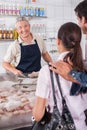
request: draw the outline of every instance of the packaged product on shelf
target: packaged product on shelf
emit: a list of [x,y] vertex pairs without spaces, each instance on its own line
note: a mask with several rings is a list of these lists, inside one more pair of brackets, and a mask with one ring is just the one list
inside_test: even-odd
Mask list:
[[3,7],[1,3],[0,7],[1,5],[1,9],[0,13],[2,16],[3,12]]
[[1,15],[1,11],[2,9],[1,6],[2,8],[1,4],[0,2],[0,15]]
[[38,8],[38,16],[40,16],[40,8]]
[[8,6],[9,5],[5,4],[5,15],[8,15]]
[[17,9],[16,14],[19,15],[20,13],[19,4],[17,4]]
[[12,27],[9,31],[9,38],[12,39],[13,39],[13,32]]
[[22,10],[22,6],[20,6],[20,11],[19,12],[22,17],[23,15]]
[[0,27],[0,39],[2,39],[2,29]]
[[12,15],[17,15],[16,12],[17,8],[16,10],[16,5],[14,3],[12,6]]
[[23,16],[26,14],[26,8],[21,6],[20,9],[20,15]]
[[42,16],[42,8],[39,8],[39,16]]
[[3,3],[2,6],[2,14],[5,14],[5,7]]
[[46,9],[42,8],[42,16],[45,16],[45,10]]
[[14,11],[14,15],[19,15],[19,4],[14,4],[14,9],[13,7]]
[[31,28],[31,32],[34,33],[35,33],[35,24],[33,24]]
[[28,16],[29,14],[29,10],[28,5],[26,8],[25,15]]
[[11,4],[9,4],[8,7],[8,15],[12,15]]
[[6,39],[6,34],[7,32],[5,28],[3,30],[3,39]]
[[35,15],[35,11],[33,7],[30,7],[30,16],[34,16]]
[[6,39],[10,39],[9,29],[7,29]]
[[38,16],[39,15],[38,11],[38,7],[36,7],[35,10],[35,16]]

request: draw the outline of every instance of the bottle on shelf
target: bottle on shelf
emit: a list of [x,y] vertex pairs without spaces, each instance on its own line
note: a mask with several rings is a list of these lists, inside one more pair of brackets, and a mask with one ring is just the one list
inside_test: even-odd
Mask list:
[[9,31],[9,39],[13,39],[13,32],[12,27]]
[[16,15],[19,15],[20,14],[19,5],[20,4],[17,4],[17,8]]
[[22,16],[26,15],[26,7],[25,6],[21,6],[20,9],[20,15]]
[[38,16],[40,16],[40,7],[38,7]]
[[12,15],[16,15],[16,7],[14,3],[12,6]]
[[35,16],[39,16],[38,9],[38,7],[36,7],[35,10]]
[[8,15],[8,7],[6,3],[5,6],[5,15]]
[[9,29],[7,27],[7,30],[6,39],[10,39]]
[[5,13],[5,5],[3,3],[3,16]]
[[42,16],[43,16],[42,12],[43,14],[43,8],[40,8],[40,12],[39,15]]
[[2,4],[0,2],[0,16],[2,13]]
[[2,39],[2,29],[0,27],[0,39]]
[[26,16],[30,15],[29,14],[29,10],[28,6],[26,6],[25,13]]
[[35,11],[34,7],[30,7],[30,16],[34,16],[35,15]]
[[20,11],[19,12],[22,17],[23,15],[22,6],[20,6]]
[[34,33],[35,33],[35,24],[33,24],[31,28],[31,32]]
[[7,32],[5,28],[3,30],[3,39],[6,39],[6,34]]
[[11,4],[9,4],[9,5],[8,9],[9,7],[8,11],[8,15],[13,15],[13,11],[11,7]]
[[46,9],[42,8],[42,16],[45,16],[45,10]]
[[13,15],[19,15],[19,4],[15,4],[17,3],[13,4]]
[[1,4],[1,15],[3,15],[3,4]]

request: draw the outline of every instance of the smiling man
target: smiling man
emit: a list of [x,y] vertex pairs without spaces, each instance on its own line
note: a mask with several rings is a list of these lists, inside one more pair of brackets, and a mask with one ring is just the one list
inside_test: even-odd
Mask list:
[[38,72],[40,70],[41,66],[41,56],[43,57],[46,62],[48,62],[52,61],[50,56],[47,51],[46,48],[45,44],[43,40],[40,36],[33,35],[30,31],[30,25],[28,21],[25,17],[18,17],[16,23],[16,29],[19,35],[18,39],[14,41],[14,43],[10,45],[8,49],[5,58],[4,56],[3,66],[5,69],[17,75],[21,75],[23,73],[27,73]]

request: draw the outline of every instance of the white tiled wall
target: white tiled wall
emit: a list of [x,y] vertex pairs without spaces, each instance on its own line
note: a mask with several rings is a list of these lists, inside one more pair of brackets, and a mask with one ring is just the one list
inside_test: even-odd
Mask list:
[[47,18],[48,29],[54,26],[53,31],[55,28],[55,31],[57,31],[60,25],[66,22],[70,21],[77,22],[76,19],[76,17],[74,11],[75,6],[76,8],[77,3],[81,1],[82,0],[53,0],[55,1],[51,0],[51,2],[49,1],[46,2],[46,6],[48,7],[47,10],[48,20]]

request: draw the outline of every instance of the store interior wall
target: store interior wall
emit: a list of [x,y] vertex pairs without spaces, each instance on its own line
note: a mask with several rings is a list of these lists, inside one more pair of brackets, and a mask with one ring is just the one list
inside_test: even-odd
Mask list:
[[[56,37],[58,30],[58,29],[63,23],[72,21],[73,22],[77,23],[77,20],[75,14],[74,9],[79,2],[83,0],[36,0],[36,3],[27,3],[26,4],[27,0],[3,0],[3,4],[4,3],[8,2],[16,4],[23,5],[31,4],[31,6],[35,6],[44,7],[46,16],[48,17],[46,18],[35,18],[29,19],[29,21],[31,25],[31,26],[35,24],[39,24],[37,25],[44,24],[46,27],[45,34],[44,34],[46,38],[46,40],[45,40],[48,51],[51,52],[50,49],[51,49],[52,51],[53,47],[57,50],[56,43]],[[15,26],[15,24],[16,16],[1,16],[0,14],[0,25],[5,25],[6,28],[14,28]],[[2,66],[2,61],[7,49],[10,43],[11,44],[13,43],[9,41],[8,42],[6,41],[0,41],[0,72],[4,72],[5,71]],[[84,45],[85,40],[83,40],[82,49],[85,50]],[[84,50],[83,52],[83,57],[85,57],[85,52]],[[54,57],[55,60],[57,56],[54,55],[55,59]],[[2,3],[2,0],[0,0],[0,3]],[[83,36],[83,39],[85,39],[84,37],[86,36]],[[50,54],[53,55],[53,53]]]

